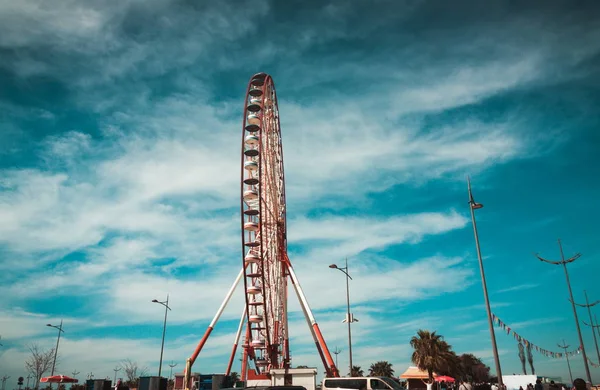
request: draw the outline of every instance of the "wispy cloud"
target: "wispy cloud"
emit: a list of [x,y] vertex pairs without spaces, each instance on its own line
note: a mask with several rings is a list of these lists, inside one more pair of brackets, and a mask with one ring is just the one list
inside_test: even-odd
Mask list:
[[538,318],[519,322],[515,322],[510,324],[511,328],[515,330],[536,326],[564,321],[564,317],[550,317],[546,318]]
[[536,288],[540,285],[539,284],[527,283],[523,284],[517,285],[502,289],[496,291],[496,293],[504,293],[509,292],[518,291]]
[[[0,2],[0,78],[7,86],[0,92],[0,246],[1,294],[11,301],[0,305],[3,342],[0,363],[9,372],[21,372],[28,341],[52,347],[42,324],[64,317],[70,327],[61,348],[63,368],[94,369],[96,377],[112,376],[116,361],[126,356],[154,369],[159,339],[148,327],[162,320],[149,300],[169,293],[172,300],[166,356],[184,362],[242,266],[239,222],[240,120],[245,83],[253,70],[266,70],[274,76],[278,87],[287,185],[289,255],[329,345],[345,345],[345,279],[326,265],[350,259],[352,311],[361,321],[354,325],[356,362],[365,368],[375,360],[390,360],[399,374],[410,359],[408,340],[419,327],[438,329],[459,349],[492,358],[477,327],[485,325],[481,295],[470,290],[477,281],[475,265],[466,260],[464,193],[458,196],[453,185],[468,172],[493,185],[513,186],[518,173],[573,137],[572,127],[563,127],[553,115],[568,112],[565,119],[596,117],[593,92],[583,98],[565,95],[571,79],[588,86],[595,68],[588,65],[600,52],[600,26],[589,11],[546,4],[533,12],[502,4],[482,10],[464,2],[446,6],[431,2],[381,2],[367,7],[343,2],[306,3],[303,11],[261,0],[245,6],[229,1],[210,3],[129,0],[94,3],[25,0]],[[244,302],[240,286],[199,360],[202,368],[222,370]],[[294,364],[319,365],[312,338],[291,290],[289,308]],[[510,324],[517,329],[560,322],[560,318],[542,318]],[[495,292],[537,291],[531,283],[505,287]],[[493,302],[493,308],[508,307],[517,319],[522,306],[506,302]],[[580,106],[579,99],[591,107],[585,115],[571,114],[568,105]],[[415,190],[435,195],[435,202],[425,203]],[[515,221],[498,219],[495,225],[502,229]],[[561,95],[549,90],[560,83]],[[544,100],[559,95],[560,103]],[[343,353],[339,365],[348,363]]]
[[468,321],[461,324],[456,325],[454,329],[461,331],[467,330],[479,327],[483,327],[487,325],[487,320],[477,320],[475,321]]

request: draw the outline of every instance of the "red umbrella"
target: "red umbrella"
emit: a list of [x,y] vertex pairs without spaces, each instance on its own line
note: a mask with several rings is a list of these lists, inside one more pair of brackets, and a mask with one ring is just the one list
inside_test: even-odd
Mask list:
[[78,380],[74,378],[62,375],[53,375],[55,376],[42,377],[39,382],[48,383],[78,383]]
[[435,378],[435,381],[440,382],[444,381],[445,382],[455,382],[455,379],[451,377],[447,376],[439,376]]

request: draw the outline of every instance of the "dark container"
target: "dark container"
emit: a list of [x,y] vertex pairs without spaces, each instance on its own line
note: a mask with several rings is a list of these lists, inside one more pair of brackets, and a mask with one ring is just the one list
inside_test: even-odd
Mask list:
[[167,378],[155,376],[150,376],[148,377],[140,377],[139,383],[138,390],[167,390],[167,385],[168,381]]
[[86,390],[111,390],[111,381],[109,380],[98,380],[90,379],[86,381]]

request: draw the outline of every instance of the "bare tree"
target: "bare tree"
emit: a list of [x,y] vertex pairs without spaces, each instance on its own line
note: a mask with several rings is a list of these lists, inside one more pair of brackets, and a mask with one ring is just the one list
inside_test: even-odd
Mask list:
[[32,374],[35,380],[35,389],[39,388],[40,379],[52,366],[54,358],[54,347],[46,351],[40,348],[38,344],[31,344],[29,348],[31,355],[25,363],[25,367],[27,371]]
[[139,367],[137,362],[134,362],[129,359],[125,359],[120,365],[124,372],[127,379],[128,386],[137,385],[140,376],[145,376],[147,373],[147,367],[141,368]]

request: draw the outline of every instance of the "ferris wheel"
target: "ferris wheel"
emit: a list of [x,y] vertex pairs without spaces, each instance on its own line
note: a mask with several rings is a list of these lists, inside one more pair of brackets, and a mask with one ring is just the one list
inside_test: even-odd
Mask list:
[[185,388],[189,390],[191,368],[239,283],[243,279],[245,303],[225,375],[230,373],[240,339],[245,326],[241,374],[241,380],[254,379],[268,379],[270,370],[290,368],[290,353],[287,309],[289,280],[295,291],[328,376],[340,376],[299,283],[287,253],[286,203],[282,143],[277,97],[272,77],[264,73],[258,73],[251,77],[246,92],[242,130],[241,165],[241,228],[243,255],[242,268],[193,354],[187,361],[184,378]]
[[271,77],[263,73],[254,76],[250,81],[247,93],[247,105],[245,109],[242,154],[242,180],[241,191],[242,239],[244,250],[244,282],[246,294],[246,309],[250,332],[250,346],[257,356],[254,360],[258,367],[283,368],[289,364],[287,311],[286,222],[286,211],[282,147],[276,91]]

